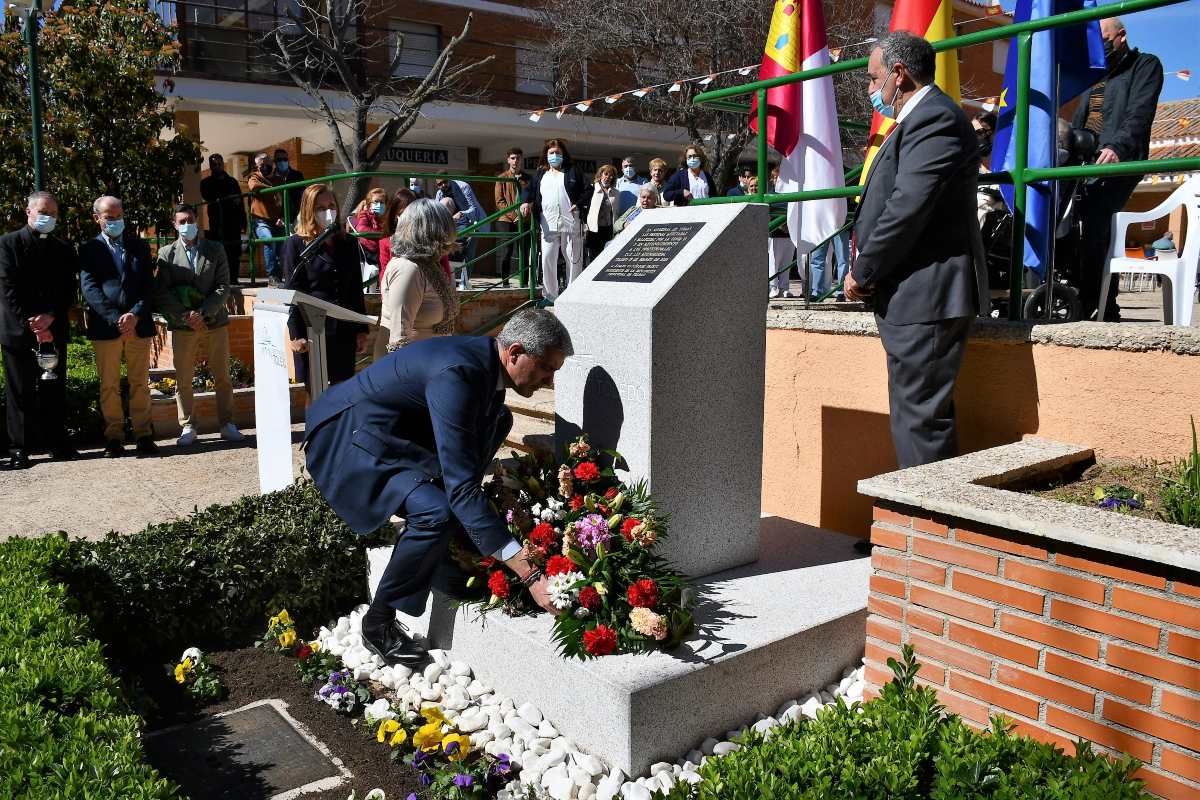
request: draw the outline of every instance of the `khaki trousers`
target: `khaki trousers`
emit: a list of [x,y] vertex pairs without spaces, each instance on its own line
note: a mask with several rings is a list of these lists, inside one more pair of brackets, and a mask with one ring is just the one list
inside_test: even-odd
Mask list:
[[148,372],[151,339],[133,336],[107,340],[97,340],[93,341],[100,380],[100,404],[105,423],[105,440],[124,441],[124,415],[120,394],[122,353],[126,363],[129,388],[129,414],[135,438],[153,435],[151,417]]
[[229,333],[227,325],[213,329],[208,329],[204,334],[191,330],[177,330],[171,332],[173,354],[177,383],[176,395],[178,418],[181,428],[192,424],[193,408],[193,379],[197,351],[202,337],[207,339],[207,362],[214,378],[217,409],[218,429],[233,420],[233,400],[229,364]]

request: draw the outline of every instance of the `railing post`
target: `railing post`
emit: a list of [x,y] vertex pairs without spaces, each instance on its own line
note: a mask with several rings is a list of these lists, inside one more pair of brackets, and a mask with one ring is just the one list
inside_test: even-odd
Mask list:
[[243,202],[247,223],[248,277],[251,285],[254,285],[256,277],[255,244],[254,220],[251,211],[251,203],[247,203]]
[[1027,167],[1029,118],[1029,93],[1032,45],[1032,34],[1027,32],[1017,36],[1018,54],[1017,91],[1013,137],[1014,159],[1010,172],[1013,184],[1013,200],[1012,239],[1010,263],[1009,309],[1009,320],[1020,320],[1022,313],[1022,292],[1024,280],[1024,260],[1027,194],[1025,172]]
[[292,233],[292,216],[290,206],[290,190],[281,191],[282,197],[283,220],[286,235],[290,236]]
[[38,24],[41,8],[41,0],[35,0],[26,11],[23,32],[27,47],[27,61],[26,65],[30,95],[32,167],[35,191],[42,191],[45,187],[42,136],[42,123],[40,75],[40,69],[38,61]]
[[761,202],[768,192],[767,147],[767,126],[768,122],[767,103],[767,90],[761,88],[757,93],[757,120],[758,124],[757,151],[758,196]]

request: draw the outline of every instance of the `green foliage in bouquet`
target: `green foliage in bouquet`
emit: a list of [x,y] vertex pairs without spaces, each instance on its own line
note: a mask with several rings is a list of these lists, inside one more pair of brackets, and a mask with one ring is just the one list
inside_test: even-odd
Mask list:
[[1014,733],[1004,718],[994,718],[987,734],[970,729],[956,714],[945,714],[932,689],[914,683],[918,668],[911,647],[905,646],[902,663],[888,659],[895,676],[876,700],[848,705],[839,697],[834,705],[818,711],[816,719],[786,724],[771,731],[769,738],[753,731],[741,741],[742,748],[721,758],[710,758],[699,770],[702,779],[698,784],[681,783],[665,796],[671,800],[814,800],[821,798],[860,798],[864,800],[965,800],[984,797],[993,800],[1131,800],[1148,797],[1132,774],[1140,764],[1127,756],[1114,759],[1092,751],[1089,743],[1078,742],[1075,755],[1067,755],[1050,745]]
[[1172,474],[1166,475],[1161,496],[1162,500],[1163,514],[1168,522],[1181,525],[1200,528],[1200,446],[1198,442],[1194,417],[1191,422],[1192,436],[1192,451],[1188,458],[1177,463]]

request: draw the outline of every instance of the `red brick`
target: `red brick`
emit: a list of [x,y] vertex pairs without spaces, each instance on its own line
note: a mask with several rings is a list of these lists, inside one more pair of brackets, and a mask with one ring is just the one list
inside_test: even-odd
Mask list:
[[913,550],[914,554],[940,561],[967,567],[980,572],[995,575],[998,571],[998,557],[988,554],[978,552],[947,543],[914,537],[913,542]]
[[864,677],[866,683],[875,686],[881,687],[891,681],[893,677],[892,673],[885,668],[875,666],[872,662],[869,661],[865,666]]
[[1104,584],[1049,569],[1008,561],[1005,565],[1004,574],[1007,578],[1062,594],[1068,595],[1100,604],[1104,602]]
[[960,528],[955,533],[955,540],[959,542],[1001,551],[1006,553],[1045,561],[1048,557],[1047,549],[1025,544],[1008,539],[992,536]]
[[912,585],[910,589],[910,602],[957,617],[975,622],[982,625],[993,626],[995,619],[995,610],[989,607],[961,599],[952,595],[920,586]]
[[914,606],[907,607],[907,624],[940,636],[944,633],[945,627],[945,619],[942,615],[933,614],[923,611]]
[[[900,650],[868,640],[865,645],[865,654],[868,661],[876,663],[878,668],[888,672],[888,680],[891,680],[892,675],[886,666],[888,658],[893,658],[899,661],[901,657]],[[940,666],[927,661],[923,661],[919,663],[918,675],[927,680],[933,685],[940,686],[945,683],[945,670]]]
[[987,706],[943,689],[937,689],[936,691],[939,702],[949,711],[967,720],[973,721],[983,725],[989,722],[989,714]]
[[1093,688],[1146,705],[1150,704],[1153,693],[1153,686],[1112,671],[1103,669],[1091,664],[1087,664],[1052,652],[1046,652],[1045,671],[1050,674],[1066,678]]
[[1176,632],[1170,632],[1168,639],[1168,650],[1171,654],[1195,661],[1200,661],[1200,638],[1190,636]]
[[[991,660],[986,657],[966,651],[948,644],[940,639],[936,640],[917,634],[910,633],[909,641],[920,658],[931,658],[951,666],[960,668],[984,677],[991,676]],[[951,623],[951,631],[955,627],[955,623]]]
[[1102,609],[1093,609],[1055,598],[1052,602],[1051,609],[1052,618],[1091,630],[1109,634],[1121,639],[1150,647],[1157,647],[1160,636],[1160,628],[1138,621],[1129,619]]
[[948,526],[941,522],[934,520],[929,520],[918,517],[913,517],[913,526],[917,531],[945,538],[948,536]]
[[1095,694],[1056,680],[1005,664],[999,664],[997,676],[999,681],[1005,684],[1047,699],[1089,712],[1095,708]]
[[1194,598],[1200,599],[1200,585],[1192,585],[1178,580],[1173,583],[1173,589],[1175,593]]
[[[1200,724],[1200,699],[1189,697],[1164,690],[1161,696],[1161,710],[1166,713],[1192,721]],[[1191,748],[1200,750],[1200,742],[1197,747]]]
[[902,621],[903,608],[900,604],[889,601],[874,595],[869,595],[867,603],[867,607],[870,614],[877,614],[898,621]]
[[1200,782],[1200,759],[1163,747],[1160,763],[1161,768],[1194,781]]
[[950,639],[956,642],[973,647],[1030,667],[1036,667],[1039,659],[1039,650],[1022,643],[971,628],[951,621],[949,633]]
[[1142,780],[1145,784],[1144,788],[1155,795],[1172,800],[1200,800],[1200,790],[1172,779],[1149,768],[1143,767],[1133,774],[1133,777]]
[[880,570],[900,576],[909,575],[918,579],[944,586],[947,568],[911,559],[904,555],[897,555],[877,548],[872,551],[871,559],[872,565],[876,570]]
[[1103,715],[1106,719],[1161,739],[1189,748],[1200,746],[1200,729],[1174,721],[1159,715],[1131,707],[1111,698],[1105,698],[1104,703]]
[[1060,566],[1068,567],[1090,573],[1104,576],[1127,582],[1146,586],[1152,588],[1165,589],[1166,581],[1164,577],[1091,560],[1062,553],[1058,553],[1055,558],[1055,563]]
[[869,580],[869,586],[871,591],[878,592],[900,598],[904,598],[905,594],[905,587],[902,581],[897,580],[880,575],[872,575]]
[[892,573],[902,576],[907,574],[907,558],[902,556],[888,553],[881,549],[877,548],[872,550],[871,559],[871,564],[874,569]]
[[1149,761],[1153,748],[1150,742],[1086,718],[1051,705],[1047,707],[1046,722],[1056,728],[1108,747],[1128,753],[1143,761]]
[[963,572],[955,572],[952,581],[953,589],[971,595],[995,601],[1002,604],[1016,607],[1032,613],[1042,613],[1046,595],[1018,588]]
[[1000,627],[1004,632],[1094,659],[1099,657],[1099,643],[1097,639],[1033,620],[1006,613],[1002,613]]
[[992,705],[1035,720],[1038,716],[1039,702],[1035,699],[1014,693],[960,673],[951,672],[949,684],[951,689],[985,701]]
[[908,566],[908,573],[911,577],[940,586],[945,586],[946,580],[947,568],[914,559],[910,559]]
[[870,539],[871,543],[903,552],[907,550],[907,535],[902,532],[893,531],[888,529],[872,526],[870,533]]
[[866,623],[866,634],[898,646],[901,642],[901,633],[900,628],[880,620],[873,618],[869,618]]
[[1075,750],[1075,740],[1053,732],[1041,727],[1019,719],[1014,719],[1016,733],[1026,736],[1051,745],[1067,753],[1074,754]]
[[874,516],[875,522],[881,522],[902,527],[911,527],[912,523],[912,517],[878,506],[874,506]]
[[1112,598],[1113,607],[1139,614],[1161,621],[1189,628],[1200,629],[1200,607],[1173,601],[1156,596],[1134,591],[1119,587],[1114,587]]
[[1106,660],[1109,665],[1129,670],[1139,674],[1164,680],[1181,687],[1193,690],[1200,690],[1200,668],[1180,663],[1148,653],[1133,650],[1111,642],[1107,647]]

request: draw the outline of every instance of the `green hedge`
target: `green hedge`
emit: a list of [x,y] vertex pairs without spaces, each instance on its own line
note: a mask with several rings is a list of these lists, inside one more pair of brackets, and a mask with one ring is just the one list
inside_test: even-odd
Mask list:
[[70,546],[62,536],[49,536],[34,540],[14,539],[0,543],[0,797],[36,800],[164,800],[181,797],[176,788],[143,761],[138,718],[127,710],[117,683],[105,664],[99,643],[90,637],[86,619],[72,611],[64,586],[47,577],[69,554]]
[[1140,764],[1126,755],[1113,761],[1081,742],[1074,756],[1027,737],[1012,735],[1003,719],[996,719],[986,736],[965,725],[958,716],[945,714],[932,689],[914,684],[917,667],[910,648],[906,646],[903,664],[888,660],[896,676],[874,701],[848,706],[839,698],[835,706],[819,711],[816,720],[807,719],[775,729],[769,739],[752,732],[742,743],[742,749],[721,758],[709,759],[699,771],[703,781],[697,784],[680,783],[666,796],[673,800],[822,800],[838,798],[865,800],[962,800],[970,797],[1009,800],[1128,800],[1149,797],[1131,776]]

